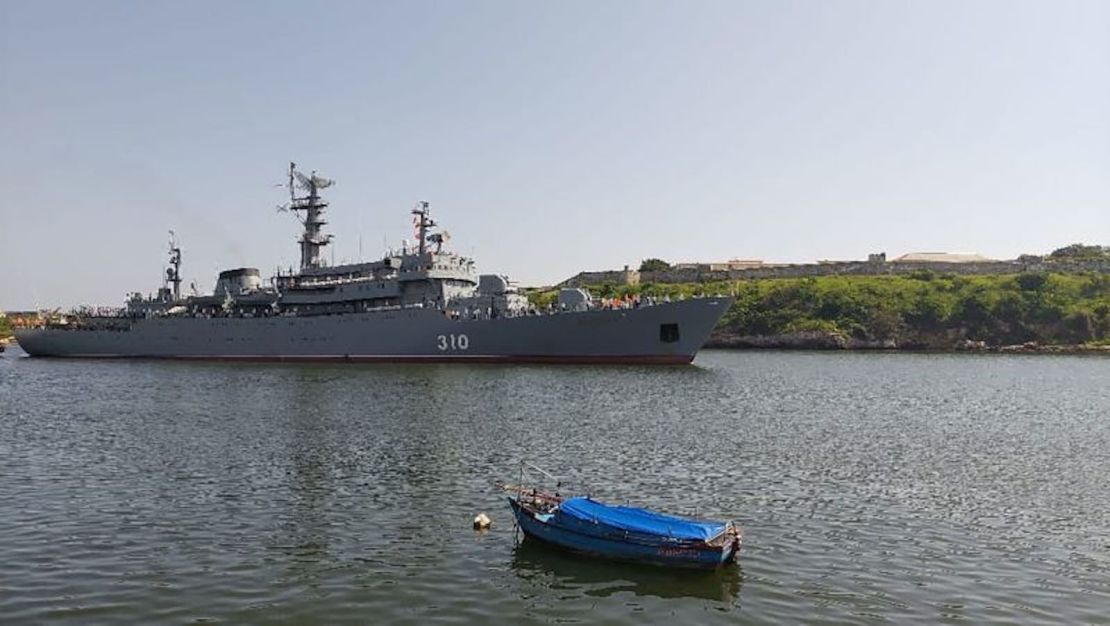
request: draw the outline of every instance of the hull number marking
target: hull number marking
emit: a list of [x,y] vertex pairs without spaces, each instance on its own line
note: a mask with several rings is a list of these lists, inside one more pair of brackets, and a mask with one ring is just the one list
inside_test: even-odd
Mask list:
[[437,346],[438,350],[443,351],[467,350],[469,346],[469,340],[466,334],[452,334],[444,335],[442,334],[437,336]]

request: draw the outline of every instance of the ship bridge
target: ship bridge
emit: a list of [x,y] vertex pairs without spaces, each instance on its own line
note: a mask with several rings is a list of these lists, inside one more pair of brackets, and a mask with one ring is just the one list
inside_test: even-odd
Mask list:
[[[417,246],[404,245],[400,253],[389,252],[380,260],[333,266],[326,265],[319,254],[319,247],[330,243],[332,236],[321,233],[322,212],[327,205],[319,195],[321,189],[334,183],[316,176],[301,176],[291,167],[289,208],[294,211],[312,210],[311,219],[302,220],[306,230],[300,239],[303,255],[299,271],[275,276],[275,285],[281,294],[280,304],[284,311],[295,314],[312,314],[354,312],[399,306],[429,306],[444,308],[453,300],[470,297],[478,292],[479,279],[473,260],[443,249],[450,238],[446,232],[436,232],[437,223],[431,219],[429,204],[421,201],[413,211]],[[307,197],[297,198],[292,190],[297,184],[309,192]],[[305,251],[306,244],[313,249]]]

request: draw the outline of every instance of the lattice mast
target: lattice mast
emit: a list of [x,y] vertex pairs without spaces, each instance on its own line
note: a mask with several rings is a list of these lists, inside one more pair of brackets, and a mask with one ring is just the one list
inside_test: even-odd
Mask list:
[[444,244],[449,241],[450,236],[447,232],[435,233],[431,231],[437,227],[437,223],[430,217],[430,206],[428,202],[422,201],[412,210],[415,234],[418,242],[418,254],[423,255],[427,250],[427,244],[431,243],[436,245],[435,253],[440,253]]
[[435,226],[435,222],[430,218],[430,207],[428,202],[420,201],[412,211],[414,218],[415,233],[418,243],[418,254],[423,255],[426,250],[426,240],[430,229]]
[[[323,234],[322,228],[327,222],[323,218],[324,211],[328,205],[319,195],[320,190],[333,186],[335,181],[318,176],[314,170],[309,177],[296,170],[295,163],[291,162],[289,169],[288,187],[290,195],[290,203],[284,207],[295,213],[305,228],[299,240],[301,255],[300,269],[317,268],[325,265],[321,250],[331,242],[332,236]],[[297,188],[306,191],[308,195],[297,197]]]
[[176,242],[175,234],[173,230],[169,231],[170,236],[169,249],[169,259],[170,267],[166,269],[166,282],[173,285],[172,292],[173,301],[176,302],[180,300],[180,286],[182,281],[180,269],[182,257],[180,248]]

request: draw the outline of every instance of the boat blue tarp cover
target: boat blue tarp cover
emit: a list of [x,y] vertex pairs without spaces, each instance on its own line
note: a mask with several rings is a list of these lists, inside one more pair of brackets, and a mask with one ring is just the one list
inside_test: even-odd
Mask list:
[[563,513],[582,520],[604,524],[626,531],[689,540],[709,540],[724,531],[726,524],[718,521],[696,520],[664,514],[641,508],[609,505],[584,497],[576,497],[565,500],[560,506]]

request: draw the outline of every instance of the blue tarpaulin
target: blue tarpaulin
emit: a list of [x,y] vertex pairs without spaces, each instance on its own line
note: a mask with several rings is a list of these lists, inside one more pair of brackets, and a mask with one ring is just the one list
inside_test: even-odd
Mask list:
[[724,531],[725,522],[697,520],[669,515],[634,507],[608,505],[583,497],[566,499],[559,507],[563,513],[581,520],[602,524],[626,531],[679,539],[700,540],[708,540]]

